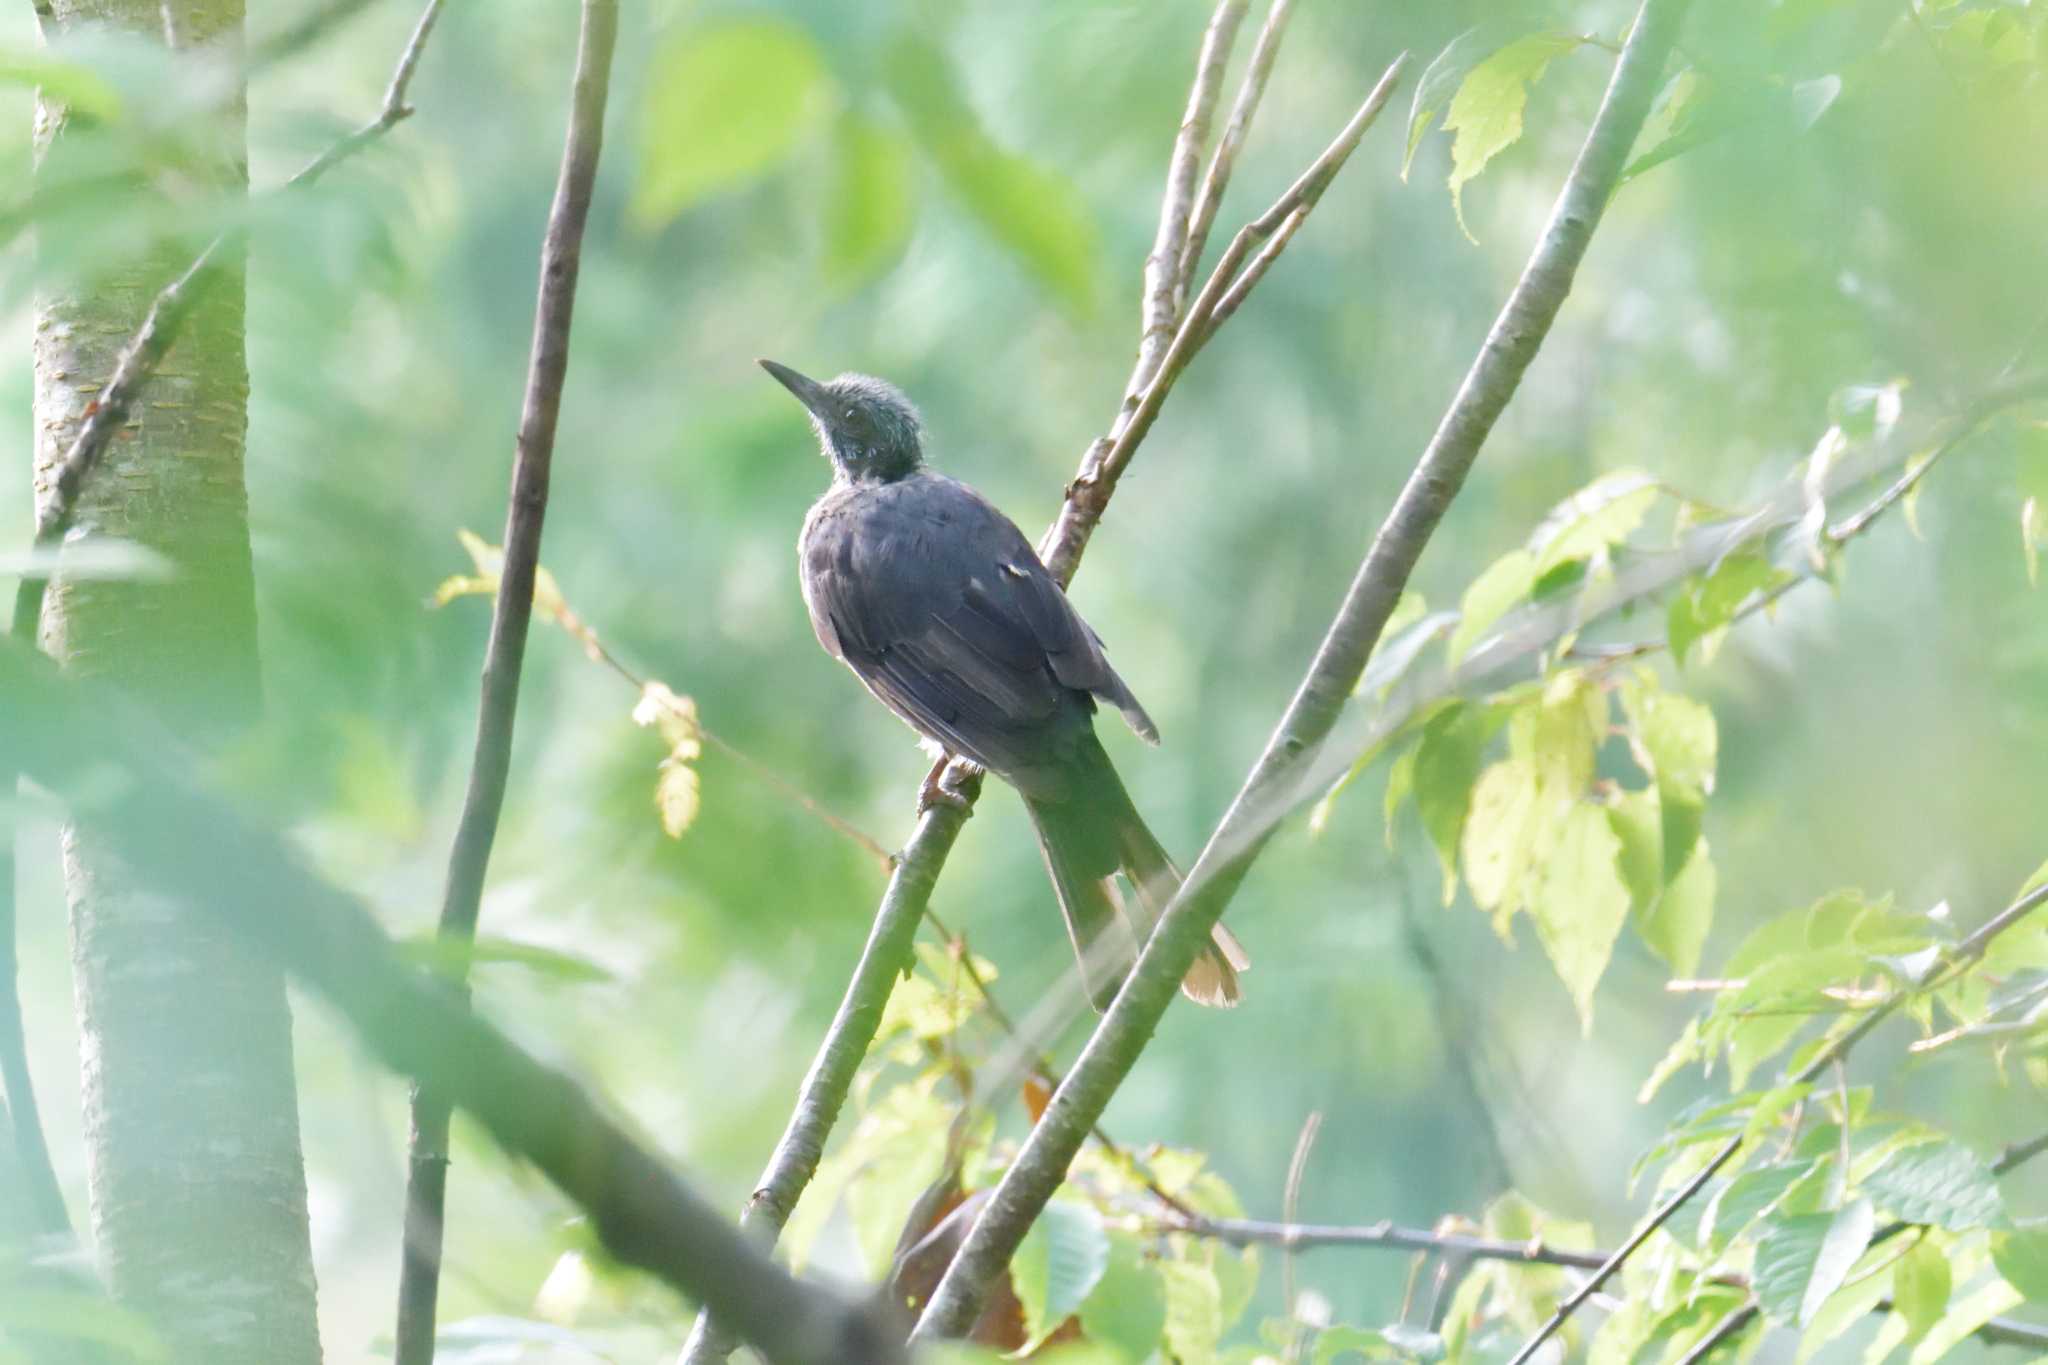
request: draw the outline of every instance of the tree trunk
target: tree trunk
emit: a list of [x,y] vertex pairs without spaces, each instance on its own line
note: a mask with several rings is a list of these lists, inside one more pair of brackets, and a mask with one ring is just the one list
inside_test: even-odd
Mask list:
[[[305,1365],[320,1358],[288,1008],[281,973],[231,941],[217,920],[174,904],[128,873],[85,829],[71,827],[63,838],[82,1052],[93,1237],[110,1293],[157,1325],[177,1363]],[[161,713],[203,754],[251,720],[260,694],[243,460],[247,401],[242,264],[234,259],[222,271],[81,495],[76,528],[135,541],[166,558],[175,571],[167,582],[53,580],[42,623],[42,643],[70,673],[113,678]],[[40,503],[100,384],[160,288],[185,267],[190,246],[110,264],[86,285],[53,285],[38,299],[34,326],[35,478]],[[185,48],[241,44],[243,0],[53,0],[46,33],[100,21]],[[239,94],[221,114],[221,134],[199,174],[246,193],[245,109]],[[63,111],[46,101],[38,106],[37,146],[45,169],[67,154]]]

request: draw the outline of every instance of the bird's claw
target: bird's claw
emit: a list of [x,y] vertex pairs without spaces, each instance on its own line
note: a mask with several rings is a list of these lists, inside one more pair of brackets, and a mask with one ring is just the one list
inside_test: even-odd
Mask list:
[[937,806],[943,805],[962,810],[970,809],[971,802],[965,795],[947,784],[945,779],[950,769],[951,757],[941,756],[928,772],[920,786],[917,809],[920,816]]

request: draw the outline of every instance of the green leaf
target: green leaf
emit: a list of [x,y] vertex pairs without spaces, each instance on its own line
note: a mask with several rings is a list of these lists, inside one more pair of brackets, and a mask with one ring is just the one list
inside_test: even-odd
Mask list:
[[2003,1224],[2004,1216],[1995,1177],[1987,1164],[1975,1153],[1950,1139],[1904,1148],[1863,1180],[1863,1191],[1885,1208],[1906,1222],[1930,1224],[1958,1232]]
[[885,71],[888,85],[918,142],[958,198],[979,223],[1078,314],[1092,311],[1096,289],[1097,231],[1078,189],[1058,173],[996,145],[961,92],[943,52],[923,34],[901,33],[888,54]]
[[1734,1178],[1714,1201],[1711,1212],[1710,1247],[1717,1251],[1724,1249],[1758,1220],[1766,1216],[1797,1187],[1817,1174],[1822,1163],[1817,1160],[1803,1160],[1746,1171]]
[[1167,1309],[1160,1273],[1147,1262],[1142,1244],[1129,1233],[1112,1233],[1109,1239],[1109,1254],[1103,1274],[1078,1311],[1084,1334],[1091,1340],[1111,1346],[1132,1362],[1144,1361],[1156,1351],[1162,1339]]
[[831,99],[831,80],[819,47],[804,28],[780,19],[752,16],[717,20],[679,32],[657,51],[650,65],[641,112],[640,166],[630,214],[646,230],[662,227],[703,198],[744,185],[784,162]]
[[1623,688],[1624,703],[1632,733],[1661,789],[1697,803],[1712,789],[1717,753],[1717,729],[1711,709],[1694,699],[1637,681]]
[[1625,539],[1638,527],[1660,492],[1654,480],[1639,471],[1624,470],[1603,476],[1554,507],[1532,533],[1528,547],[1538,555],[1538,577],[1569,561],[1597,556]]
[[1009,1266],[1013,1287],[1023,1309],[1028,1340],[1025,1350],[1033,1349],[1079,1309],[1104,1276],[1110,1257],[1110,1243],[1099,1213],[1092,1206],[1067,1199],[1050,1200],[1021,1243]]
[[2048,1304],[2048,1227],[2034,1227],[2016,1231],[1994,1233],[1991,1240],[1992,1258],[2000,1275],[2030,1301]]
[[1423,139],[1492,39],[1476,26],[1457,36],[1432,60],[1419,79],[1412,100],[1400,177],[1406,181],[1415,155]]
[[1656,791],[1653,787],[1623,793],[1607,806],[1608,819],[1621,846],[1616,862],[1624,883],[1628,886],[1639,932],[1646,932],[1642,927],[1664,890],[1660,808]]
[[1694,975],[1711,925],[1717,888],[1717,875],[1706,840],[1698,839],[1683,869],[1666,888],[1652,910],[1638,919],[1638,930],[1647,945],[1665,961],[1675,976],[1682,978]]
[[1531,907],[1540,938],[1558,974],[1574,998],[1586,1036],[1590,1036],[1595,991],[1629,911],[1631,897],[1617,866],[1622,844],[1610,826],[1604,808],[1587,802],[1576,802],[1563,820],[1555,849],[1543,869],[1541,887]]
[[1992,1318],[2019,1305],[2025,1300],[2018,1290],[2001,1279],[1995,1279],[1951,1306],[1949,1310],[1921,1341],[1910,1357],[1910,1365],[1934,1365]]
[[1461,232],[1474,241],[1462,213],[1462,187],[1483,170],[1493,157],[1520,139],[1529,87],[1537,81],[1555,58],[1576,48],[1582,40],[1573,34],[1537,33],[1509,43],[1475,66],[1466,76],[1451,101],[1444,122],[1445,131],[1455,132],[1449,186]]
[[1922,1237],[1900,1260],[1894,1269],[1892,1294],[1895,1310],[1906,1323],[1905,1341],[1910,1344],[1923,1338],[1945,1313],[1952,1291],[1952,1272],[1945,1252],[1929,1238]]
[[1161,1263],[1166,1305],[1164,1339],[1168,1348],[1183,1365],[1212,1365],[1223,1328],[1220,1289],[1214,1272],[1205,1264],[1182,1259]]
[[[1459,701],[1430,720],[1413,754],[1413,783],[1418,813],[1440,859],[1446,905],[1455,894],[1458,850],[1474,794],[1482,754],[1496,724],[1485,708]],[[1393,800],[1391,777],[1389,801]]]
[[1526,549],[1516,549],[1496,560],[1468,587],[1461,601],[1460,618],[1447,646],[1447,661],[1455,667],[1493,624],[1513,606],[1528,596],[1537,578],[1537,559]]
[[1520,758],[1493,763],[1482,773],[1472,792],[1471,804],[1461,843],[1462,862],[1475,904],[1495,913],[1497,926],[1510,919],[1523,902],[1526,881],[1537,840],[1539,817],[1539,786],[1534,763]]
[[849,110],[838,120],[826,189],[823,272],[827,282],[839,288],[861,283],[894,261],[907,242],[915,215],[912,143],[893,125],[875,121]]
[[1770,1218],[1757,1245],[1752,1282],[1760,1306],[1775,1321],[1805,1325],[1842,1283],[1868,1244],[1874,1226],[1875,1212],[1869,1200],[1857,1199],[1833,1214],[1798,1214]]

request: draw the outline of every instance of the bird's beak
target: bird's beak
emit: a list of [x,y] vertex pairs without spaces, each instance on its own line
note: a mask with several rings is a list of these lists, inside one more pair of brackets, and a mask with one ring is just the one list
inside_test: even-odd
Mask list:
[[785,387],[813,414],[821,414],[825,395],[823,386],[799,372],[789,367],[768,359],[759,359],[757,363],[768,373]]

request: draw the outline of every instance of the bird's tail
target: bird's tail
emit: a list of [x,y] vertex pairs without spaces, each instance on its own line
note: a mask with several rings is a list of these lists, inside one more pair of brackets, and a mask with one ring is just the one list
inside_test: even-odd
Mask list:
[[[1100,744],[1089,734],[1084,745],[1083,761],[1070,770],[1071,778],[1056,795],[1038,794],[1024,797],[1095,1009],[1105,1011],[1122,983],[1137,949],[1176,892],[1182,877],[1136,811]],[[1182,992],[1198,1004],[1232,1006],[1241,998],[1236,975],[1250,964],[1234,937],[1219,924],[1212,931],[1212,939],[1183,979]],[[1114,879],[1119,870],[1128,875],[1138,902],[1136,914],[1126,905]]]

